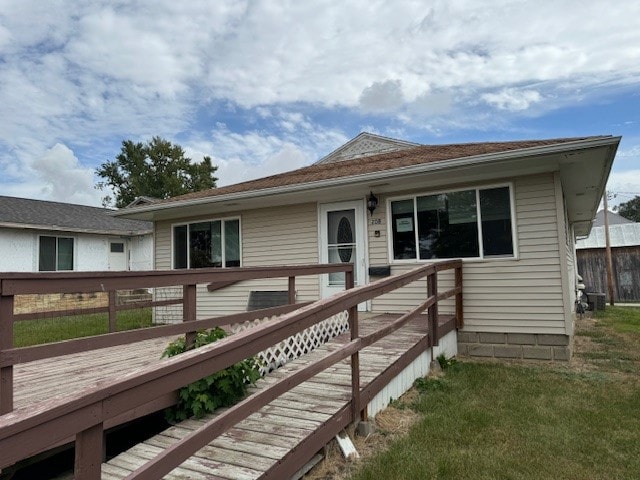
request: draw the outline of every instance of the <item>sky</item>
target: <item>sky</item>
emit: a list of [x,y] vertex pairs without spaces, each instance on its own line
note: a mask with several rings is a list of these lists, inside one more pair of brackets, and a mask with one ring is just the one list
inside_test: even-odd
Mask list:
[[339,0],[208,0],[84,1],[0,0],[0,194],[99,206],[107,192],[96,189],[96,167],[117,157],[124,139],[143,143],[157,135],[180,145],[195,162],[207,154],[217,166],[218,187],[309,165],[363,131],[423,144],[437,144],[602,135],[623,136],[607,187],[614,194],[613,205],[640,194],[640,5],[637,0],[483,0],[359,1]]

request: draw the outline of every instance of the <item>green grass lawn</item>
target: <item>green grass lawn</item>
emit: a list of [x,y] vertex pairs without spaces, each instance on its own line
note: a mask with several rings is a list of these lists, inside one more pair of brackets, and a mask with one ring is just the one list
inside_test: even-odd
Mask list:
[[[603,312],[597,312],[595,317],[602,326],[611,327],[617,332],[624,333],[630,333],[640,335],[640,308],[626,307],[614,307],[608,306]],[[636,336],[636,342],[638,339]]]
[[399,406],[419,412],[420,419],[405,436],[394,442],[388,450],[364,461],[352,479],[640,479],[640,309],[608,308],[576,334],[582,335],[584,352],[578,351],[576,365],[525,365],[459,362],[447,369],[441,378],[420,379],[416,385],[418,393]]
[[[108,333],[108,315],[102,314],[81,315],[35,320],[28,320],[16,322],[14,326],[14,347],[21,347],[34,345]],[[127,310],[119,312],[117,316],[117,330],[120,331],[151,326],[152,322],[152,315],[151,308],[143,308],[145,309]]]

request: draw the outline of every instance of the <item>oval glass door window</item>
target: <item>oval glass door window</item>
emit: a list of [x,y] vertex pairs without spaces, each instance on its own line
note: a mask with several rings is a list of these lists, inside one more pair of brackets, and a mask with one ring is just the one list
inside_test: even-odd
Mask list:
[[344,244],[352,244],[354,240],[352,225],[348,218],[343,216],[339,222],[337,232],[337,244],[343,244],[338,251],[340,258],[343,263],[349,262],[351,259],[353,251],[353,246]]

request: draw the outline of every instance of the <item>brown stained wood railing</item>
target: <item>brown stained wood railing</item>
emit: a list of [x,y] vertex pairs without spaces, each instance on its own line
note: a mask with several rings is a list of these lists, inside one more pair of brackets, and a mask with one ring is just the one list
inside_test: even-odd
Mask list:
[[[129,479],[156,479],[162,477],[220,434],[285,392],[339,361],[352,357],[352,384],[359,382],[356,353],[399,328],[426,310],[432,312],[439,299],[456,296],[456,306],[462,294],[461,274],[453,289],[439,293],[432,286],[425,301],[380,330],[365,336],[358,335],[357,305],[425,277],[429,278],[427,284],[437,286],[436,280],[438,271],[453,269],[462,271],[462,261],[450,261],[416,268],[406,273],[380,280],[367,285],[356,287],[282,315],[279,319],[249,329],[214,343],[162,361],[117,380],[106,382],[65,398],[33,408],[16,411],[0,417],[0,469],[66,438],[76,435],[76,452],[81,452],[76,458],[76,473],[83,472],[81,478],[94,479],[99,478],[99,468],[94,467],[97,457],[96,451],[102,452],[102,427],[107,420],[151,401],[158,396],[171,392],[204,376],[227,367],[323,320],[345,310],[351,313],[352,340],[319,361],[304,368],[251,396],[214,419],[131,474]],[[349,417],[340,414],[340,418],[354,422],[358,420],[363,410],[361,395],[365,395],[367,400],[375,394],[370,385],[363,391],[354,389]],[[456,315],[458,324],[462,322],[461,310]],[[334,431],[330,429],[322,433],[325,437]],[[438,332],[437,327],[430,326],[430,331]],[[437,342],[437,338],[429,338],[429,343]]]
[[[287,278],[290,292],[289,299],[295,301],[295,277],[347,271],[353,267],[348,264],[329,264],[325,265],[308,265],[242,268],[131,272],[72,272],[0,274],[0,415],[13,411],[13,365],[38,360],[141,341],[176,334],[185,334],[188,345],[194,340],[196,331],[256,319],[256,314],[277,315],[293,309],[285,307],[212,319],[196,320],[196,284],[215,284],[226,286],[250,279]],[[27,347],[13,347],[13,326],[15,321],[100,312],[108,313],[111,333]],[[15,297],[19,295],[60,293],[91,293],[101,291],[108,292],[109,307],[91,307],[87,309],[49,311],[34,313],[14,313]],[[160,326],[125,332],[115,332],[115,316],[117,311],[141,307],[170,305],[183,304],[183,324]],[[170,287],[182,284],[184,298],[176,300],[164,300],[125,305],[115,305],[116,291],[126,289]]]

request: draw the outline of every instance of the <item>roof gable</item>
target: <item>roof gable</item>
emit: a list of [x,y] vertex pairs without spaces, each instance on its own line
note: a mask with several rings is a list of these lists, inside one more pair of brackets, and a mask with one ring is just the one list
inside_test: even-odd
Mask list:
[[94,233],[120,235],[134,235],[152,233],[152,223],[145,221],[115,218],[111,214],[112,210],[101,208],[80,205],[4,196],[0,196],[0,226],[15,228],[27,228],[31,229]]
[[383,153],[407,149],[421,145],[419,144],[390,138],[366,132],[362,132],[354,138],[316,162],[316,164],[332,163],[351,159],[359,157],[375,155]]

